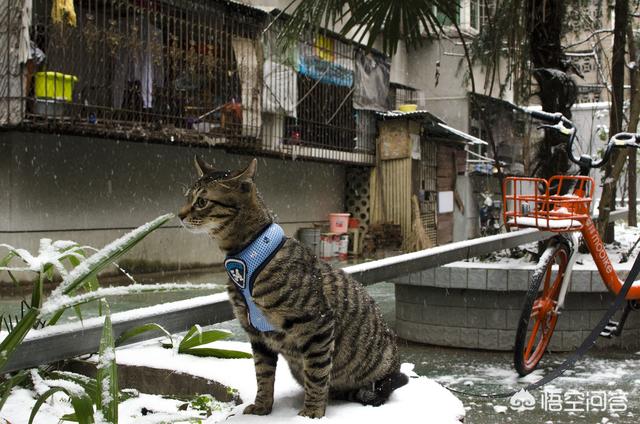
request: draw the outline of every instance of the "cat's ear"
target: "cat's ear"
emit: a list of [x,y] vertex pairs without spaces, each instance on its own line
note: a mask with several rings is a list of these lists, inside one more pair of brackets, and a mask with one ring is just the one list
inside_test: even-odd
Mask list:
[[214,169],[212,166],[205,162],[202,158],[195,154],[194,158],[194,162],[198,175],[198,177],[202,177],[204,175],[213,171]]
[[250,163],[245,170],[240,173],[236,178],[240,181],[245,182],[253,181],[254,178],[256,173],[257,165],[257,160],[255,157]]

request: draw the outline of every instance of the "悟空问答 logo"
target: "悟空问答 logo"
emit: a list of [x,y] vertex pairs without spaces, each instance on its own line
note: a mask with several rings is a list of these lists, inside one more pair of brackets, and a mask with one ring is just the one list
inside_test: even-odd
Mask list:
[[526,389],[521,389],[510,398],[510,408],[519,412],[527,410],[533,410],[535,407],[536,401],[532,394],[525,390]]

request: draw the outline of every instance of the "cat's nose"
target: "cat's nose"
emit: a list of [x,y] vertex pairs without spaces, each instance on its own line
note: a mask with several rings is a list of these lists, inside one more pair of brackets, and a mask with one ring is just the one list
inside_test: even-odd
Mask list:
[[178,213],[178,217],[181,219],[179,220],[184,220],[188,214],[189,212],[189,207],[185,206],[186,207],[181,208],[179,212]]

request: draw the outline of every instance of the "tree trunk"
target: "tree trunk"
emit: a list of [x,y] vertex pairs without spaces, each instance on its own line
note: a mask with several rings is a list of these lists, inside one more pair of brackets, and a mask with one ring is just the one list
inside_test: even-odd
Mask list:
[[[609,132],[610,137],[622,130],[622,122],[623,110],[625,55],[626,34],[628,22],[628,0],[616,0],[615,7],[614,38],[611,72],[611,79],[612,91]],[[609,214],[615,207],[616,184],[619,178],[626,159],[626,150],[616,149],[613,153],[605,171],[602,195],[600,201],[599,210],[598,231],[605,242],[611,243],[614,237],[612,225],[609,227]]]
[[[528,4],[530,17],[527,21],[529,26],[527,31],[530,36],[530,55],[533,68],[533,75],[539,84],[539,90],[537,94],[540,99],[543,110],[549,112],[559,112],[571,119],[571,107],[575,101],[576,91],[575,83],[565,73],[566,63],[561,44],[562,26],[564,20],[566,7],[563,0],[529,0]],[[546,178],[566,172],[570,166],[566,150],[557,147],[566,143],[566,137],[552,131],[547,131],[543,139],[536,148],[534,171],[536,176]]]
[[[630,94],[630,111],[628,132],[637,132],[637,128],[640,115],[640,73],[638,70],[638,60],[633,29],[630,24],[627,29],[629,61],[636,65],[631,68],[630,75],[630,83],[631,87]],[[636,149],[629,149],[628,174],[628,185],[629,203],[628,224],[631,226],[637,226],[637,189],[636,185],[637,181],[637,158]]]

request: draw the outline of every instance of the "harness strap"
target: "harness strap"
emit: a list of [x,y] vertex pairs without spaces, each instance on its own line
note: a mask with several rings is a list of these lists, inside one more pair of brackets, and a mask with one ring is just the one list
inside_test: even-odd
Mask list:
[[226,271],[234,285],[244,299],[248,312],[248,319],[251,325],[257,330],[263,332],[276,330],[264,314],[257,306],[254,301],[252,295],[253,285],[256,279],[259,274],[283,245],[286,240],[283,229],[278,225],[274,223],[269,226],[252,242],[244,249],[241,252],[227,255],[224,263]]

